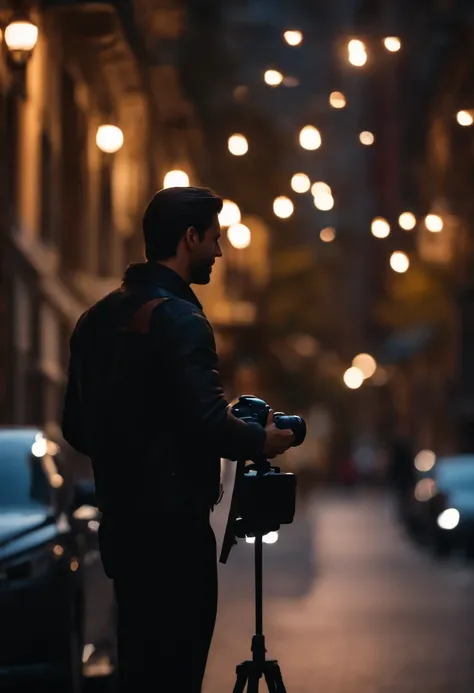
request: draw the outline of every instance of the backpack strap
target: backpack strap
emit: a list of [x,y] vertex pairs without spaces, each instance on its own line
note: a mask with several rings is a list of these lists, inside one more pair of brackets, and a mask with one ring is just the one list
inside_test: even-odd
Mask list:
[[144,335],[148,334],[150,325],[151,315],[155,308],[171,298],[172,297],[159,297],[147,301],[135,312],[130,321],[122,330],[122,332],[140,334]]

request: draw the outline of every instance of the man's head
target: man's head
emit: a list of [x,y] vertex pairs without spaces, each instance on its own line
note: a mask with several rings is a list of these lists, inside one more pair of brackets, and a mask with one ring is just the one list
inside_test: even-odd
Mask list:
[[146,259],[151,262],[158,262],[169,265],[190,283],[207,284],[210,280],[211,270],[216,258],[222,255],[219,243],[220,235],[220,227],[218,217],[223,205],[222,199],[209,189],[192,187],[175,187],[161,190],[156,193],[146,208],[143,220]]

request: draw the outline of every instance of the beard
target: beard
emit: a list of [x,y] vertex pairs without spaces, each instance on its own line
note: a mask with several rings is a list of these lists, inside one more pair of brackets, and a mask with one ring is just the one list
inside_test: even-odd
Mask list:
[[208,261],[202,261],[197,263],[190,268],[190,283],[193,284],[204,285],[209,283],[211,278],[212,268],[212,264]]

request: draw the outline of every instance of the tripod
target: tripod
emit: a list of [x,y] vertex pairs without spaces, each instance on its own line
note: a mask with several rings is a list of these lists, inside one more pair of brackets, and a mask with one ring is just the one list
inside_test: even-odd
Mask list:
[[252,660],[245,661],[236,667],[237,679],[232,693],[243,693],[247,684],[247,693],[258,693],[260,677],[264,676],[269,693],[287,693],[277,660],[266,660],[265,638],[263,632],[263,587],[262,583],[263,573],[263,553],[262,532],[256,534],[254,548],[255,578],[255,605],[256,627],[251,646]]

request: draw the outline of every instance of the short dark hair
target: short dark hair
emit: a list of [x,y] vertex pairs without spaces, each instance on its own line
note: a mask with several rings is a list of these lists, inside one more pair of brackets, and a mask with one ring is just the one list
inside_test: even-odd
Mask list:
[[178,244],[188,228],[193,225],[197,230],[201,240],[206,230],[211,226],[215,215],[221,212],[223,205],[223,201],[218,195],[208,188],[189,187],[173,187],[158,191],[150,201],[144,213],[142,225],[145,244],[145,253],[147,260],[152,261],[166,260],[176,255]]

